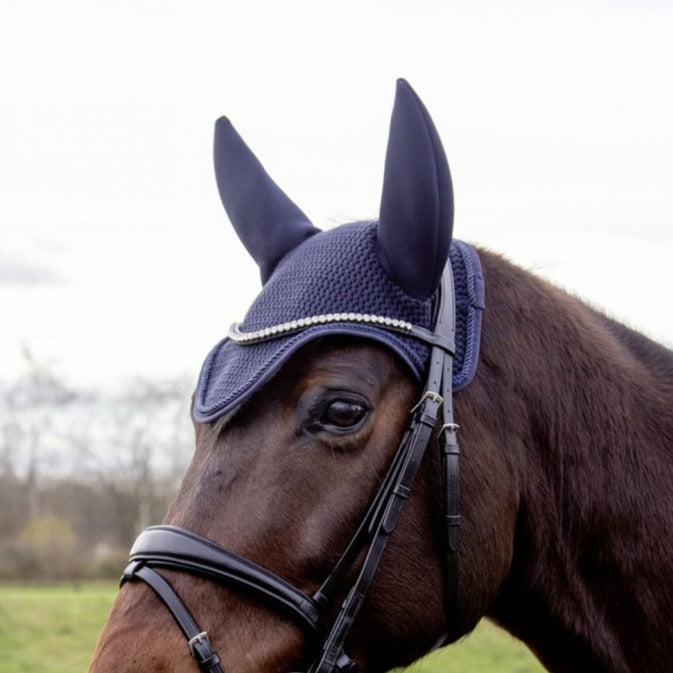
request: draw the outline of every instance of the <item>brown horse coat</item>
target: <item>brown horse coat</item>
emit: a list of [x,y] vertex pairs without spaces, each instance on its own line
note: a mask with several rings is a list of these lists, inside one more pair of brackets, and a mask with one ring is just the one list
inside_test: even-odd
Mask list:
[[[462,428],[461,508],[463,514],[458,637],[471,629],[482,615],[489,615],[528,644],[551,671],[667,672],[672,648],[673,559],[670,553],[673,515],[673,353],[493,254],[481,251],[487,294],[480,365],[474,382],[455,397],[456,417]],[[390,353],[370,343],[332,338],[304,350],[226,425],[197,426],[197,452],[167,521],[185,526],[257,561],[308,590],[314,587],[346,541],[378,482],[417,392]],[[390,544],[350,647],[365,672],[407,663],[428,649],[442,630],[438,460],[431,451],[423,464],[419,482]],[[197,617],[208,628],[229,672],[286,671],[308,659],[307,649],[296,626],[238,593],[186,576],[166,573]],[[149,670],[178,671],[193,666],[171,618],[147,587],[129,584],[121,592],[98,647],[91,673]],[[315,441],[296,435],[295,406],[309,388],[337,380],[345,388],[356,382],[375,402],[372,426],[364,436],[344,442]]]

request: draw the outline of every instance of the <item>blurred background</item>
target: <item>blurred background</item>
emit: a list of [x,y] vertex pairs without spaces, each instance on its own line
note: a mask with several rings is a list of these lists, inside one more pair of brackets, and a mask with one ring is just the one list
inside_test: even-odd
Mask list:
[[[259,288],[258,272],[233,233],[220,205],[212,172],[211,148],[213,120],[225,113],[282,187],[322,229],[355,218],[376,217],[395,78],[405,76],[424,100],[443,139],[452,170],[456,200],[455,236],[497,251],[669,346],[673,343],[673,6],[665,0],[500,1],[276,2],[144,0],[72,1],[0,0],[0,500],[0,581],[83,579],[117,576],[129,545],[139,529],[162,518],[192,451],[189,400],[204,355],[244,313]],[[13,604],[0,592],[0,617]]]

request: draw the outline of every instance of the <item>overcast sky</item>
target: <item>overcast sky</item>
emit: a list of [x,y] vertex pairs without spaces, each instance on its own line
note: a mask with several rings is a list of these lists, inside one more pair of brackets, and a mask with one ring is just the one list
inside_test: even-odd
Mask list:
[[673,5],[665,0],[405,2],[251,2],[155,0],[46,2],[0,0],[0,381],[20,372],[22,344],[74,384],[114,384],[136,375],[161,379],[183,374],[194,379],[205,353],[243,313],[259,288],[258,272],[233,234],[220,205],[212,172],[212,125],[217,116],[226,113],[280,185],[320,227],[329,227],[352,218],[376,217],[395,78],[405,76],[423,98],[441,134],[453,173],[456,204],[455,236],[505,253],[511,260],[550,279],[669,345],[673,344]]

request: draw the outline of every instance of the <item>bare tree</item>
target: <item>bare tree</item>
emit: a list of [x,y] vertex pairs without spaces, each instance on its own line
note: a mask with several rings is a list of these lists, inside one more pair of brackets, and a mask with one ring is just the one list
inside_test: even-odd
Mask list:
[[95,426],[97,431],[87,438],[80,433],[71,441],[78,446],[89,475],[95,479],[110,501],[111,506],[110,515],[115,519],[118,544],[127,544],[147,525],[160,520],[177,487],[177,475],[182,473],[190,453],[191,433],[188,410],[189,399],[179,381],[161,385],[138,379],[130,388],[106,402],[107,411],[104,421]]
[[26,371],[17,381],[4,387],[1,401],[2,409],[0,432],[2,444],[0,451],[2,475],[20,475],[27,498],[27,513],[30,518],[39,514],[39,491],[38,484],[41,467],[48,459],[49,438],[54,436],[54,422],[60,411],[75,402],[76,394],[54,375],[49,365],[37,360],[25,345],[22,350]]
[[[35,576],[47,577],[53,568],[41,567],[47,557],[42,546],[46,521],[59,521],[71,540],[61,550],[63,568],[86,574],[95,572],[96,550],[104,547],[121,556],[138,532],[151,523],[159,521],[177,490],[178,480],[189,458],[193,442],[189,411],[189,386],[178,380],[161,383],[138,380],[116,392],[76,390],[68,386],[54,374],[52,367],[36,359],[28,349],[24,349],[25,373],[14,382],[0,382],[0,574],[6,577]],[[78,558],[91,551],[88,566],[79,568],[65,561],[69,549],[78,550]]]

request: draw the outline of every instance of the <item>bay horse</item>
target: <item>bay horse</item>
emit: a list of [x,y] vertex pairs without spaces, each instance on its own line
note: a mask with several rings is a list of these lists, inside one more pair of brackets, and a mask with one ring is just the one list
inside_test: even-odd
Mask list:
[[[379,221],[353,224],[320,233],[274,183],[224,117],[216,125],[215,158],[218,186],[227,214],[260,268],[264,288],[247,316],[208,356],[192,403],[197,447],[180,491],[161,526],[144,532],[134,546],[123,584],[97,646],[89,673],[189,672],[274,673],[298,670],[375,673],[410,663],[439,643],[455,642],[486,615],[526,643],[552,673],[669,671],[673,654],[673,353],[495,254],[479,249],[473,264],[477,291],[482,280],[487,300],[480,329],[482,303],[474,302],[473,332],[481,332],[476,370],[458,387],[451,366],[460,327],[445,328],[465,307],[450,299],[460,242],[452,241],[453,194],[444,150],[427,111],[406,81],[399,80],[391,124]],[[408,482],[395,481],[412,461],[406,448],[422,433],[425,453]],[[328,638],[342,649],[327,664]],[[399,504],[393,526],[387,524],[393,501]]]

